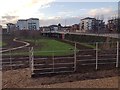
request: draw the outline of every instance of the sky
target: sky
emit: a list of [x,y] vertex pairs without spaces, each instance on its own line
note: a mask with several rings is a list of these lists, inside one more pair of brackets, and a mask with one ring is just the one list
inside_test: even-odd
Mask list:
[[118,0],[102,0],[98,2],[98,0],[84,0],[84,3],[83,0],[0,0],[0,25],[3,25],[1,26],[6,27],[6,23],[16,23],[18,19],[38,18],[40,19],[40,26],[47,26],[49,25],[61,23],[63,26],[66,25],[71,25],[80,23],[80,19],[87,17],[94,17],[99,19],[103,19],[106,23],[107,21],[107,20],[113,17],[115,17],[117,16],[118,6]]

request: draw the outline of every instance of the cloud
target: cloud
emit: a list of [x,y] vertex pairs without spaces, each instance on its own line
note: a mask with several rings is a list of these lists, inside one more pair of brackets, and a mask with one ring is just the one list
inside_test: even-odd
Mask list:
[[[35,6],[38,5],[41,7],[42,6],[46,6],[44,5],[48,4],[56,0],[32,0],[26,5],[29,7],[31,7],[35,5]],[[48,6],[49,5],[47,5],[47,6]]]
[[[0,7],[1,11],[0,16],[0,22],[1,20],[2,22],[3,20],[4,24],[1,22],[0,23],[1,24],[4,26],[5,26],[5,21],[6,21],[6,23],[10,22],[12,23],[16,21],[18,19],[23,19],[21,18],[26,19],[32,17],[40,17],[40,19],[44,17],[44,14],[40,12],[37,12],[39,8],[45,8],[50,7],[49,3],[53,2],[55,0],[1,0]],[[14,17],[14,16],[18,16],[19,17]]]
[[53,24],[57,25],[57,24],[61,23],[61,25],[65,26],[65,22],[66,20],[66,25],[68,25],[79,24],[80,23],[80,19],[78,17],[74,17],[66,18],[59,17],[59,20],[56,16],[56,18],[54,17],[50,17],[52,18],[46,19],[42,20],[44,19],[40,20],[40,26],[48,26]]
[[18,18],[18,16],[11,16],[7,15],[9,16],[2,16],[3,19],[10,20]]
[[6,25],[4,24],[11,23],[15,23],[16,21],[16,20],[20,17],[16,16],[4,15],[6,16],[2,16],[2,18],[1,22],[2,20],[1,24]]
[[46,4],[48,5],[42,5],[41,8],[42,9],[50,7],[50,4]]
[[89,10],[88,15],[92,16],[101,15],[105,15],[110,14],[114,11],[110,8],[101,8],[97,9],[93,9]]

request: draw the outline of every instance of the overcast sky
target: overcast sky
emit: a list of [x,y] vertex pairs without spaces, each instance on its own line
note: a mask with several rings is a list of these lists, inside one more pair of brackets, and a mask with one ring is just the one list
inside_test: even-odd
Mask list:
[[[37,18],[41,19],[40,20],[40,26],[49,26],[47,25],[62,23],[60,24],[65,25],[65,21],[66,21],[66,25],[69,25],[76,24],[80,23],[80,19],[86,17],[94,17],[102,19],[104,19],[106,22],[109,18],[117,16],[118,3],[118,0],[106,0],[106,3],[105,0],[101,0],[101,2],[96,2],[99,0],[84,0],[84,2],[81,1],[83,0],[0,0],[0,26],[1,24],[4,28],[6,25],[6,23],[17,23],[15,22],[19,19]],[[64,2],[65,1],[67,2]]]

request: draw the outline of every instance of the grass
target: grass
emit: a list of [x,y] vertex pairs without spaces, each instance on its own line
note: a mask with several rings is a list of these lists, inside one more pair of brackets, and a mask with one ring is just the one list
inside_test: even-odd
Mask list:
[[[62,42],[57,40],[45,38],[41,38],[43,39],[32,40],[34,39],[25,39],[25,41],[28,41],[34,44],[34,55],[37,56],[54,56],[52,55],[57,56],[63,56],[70,55],[74,54],[74,46],[71,45],[67,43]],[[24,51],[26,52],[22,51],[14,51],[13,50],[12,55],[28,55],[28,52]]]
[[0,47],[7,45],[6,44],[5,42],[1,42],[0,40]]
[[[25,41],[28,41],[34,44],[34,55],[37,56],[54,56],[52,55],[57,56],[63,56],[70,55],[74,54],[74,46],[70,45],[70,44],[59,41],[58,40],[45,38],[33,40],[32,38],[30,39],[25,39]],[[25,51],[14,51],[13,50],[12,55],[29,55],[29,53]],[[85,43],[79,43],[79,44],[84,46],[87,47],[91,48],[95,48],[95,45],[93,45]],[[78,49],[77,50],[78,52]]]

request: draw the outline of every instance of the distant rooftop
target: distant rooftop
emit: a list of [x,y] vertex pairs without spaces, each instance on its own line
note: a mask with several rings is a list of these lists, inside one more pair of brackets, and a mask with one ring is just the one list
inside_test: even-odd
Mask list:
[[28,21],[25,19],[20,19],[17,21]]
[[94,19],[96,18],[87,17],[80,20],[90,19]]
[[29,19],[36,20],[40,20],[37,18],[29,18],[28,21]]
[[7,25],[16,25],[12,23],[11,23],[7,23]]

